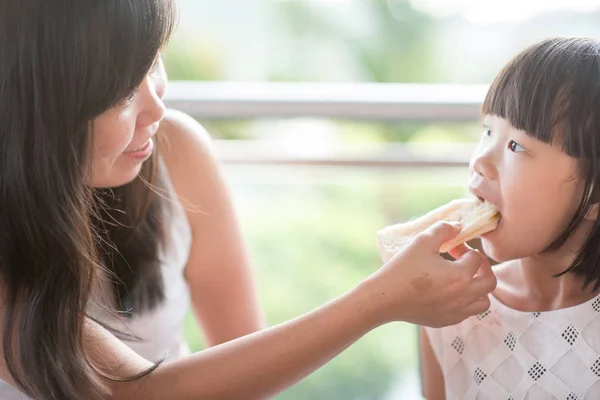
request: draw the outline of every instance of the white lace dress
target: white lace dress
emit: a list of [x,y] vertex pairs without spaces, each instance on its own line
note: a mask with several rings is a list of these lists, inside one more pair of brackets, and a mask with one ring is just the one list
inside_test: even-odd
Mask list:
[[456,325],[439,329],[427,328],[426,332],[443,373],[447,400],[538,400],[549,399],[572,400],[600,400],[600,296],[579,305],[563,309],[545,312],[521,312],[507,307],[491,296],[491,308],[486,312]]

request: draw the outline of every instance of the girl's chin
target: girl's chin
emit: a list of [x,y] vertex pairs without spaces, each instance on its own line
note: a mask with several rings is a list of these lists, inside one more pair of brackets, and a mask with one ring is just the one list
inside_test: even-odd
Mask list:
[[515,247],[502,242],[496,237],[481,237],[481,246],[484,254],[491,259],[498,263],[500,263],[525,257],[528,255],[516,250]]
[[486,256],[497,262],[503,262],[508,260],[504,251],[502,251],[502,247],[497,245],[494,241],[489,239],[489,236],[481,238],[481,244],[483,252]]

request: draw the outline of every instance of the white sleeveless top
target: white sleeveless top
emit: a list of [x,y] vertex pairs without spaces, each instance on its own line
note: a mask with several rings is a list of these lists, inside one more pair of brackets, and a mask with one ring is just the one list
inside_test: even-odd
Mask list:
[[[184,271],[190,251],[192,239],[191,230],[185,211],[178,200],[163,163],[162,168],[166,175],[165,179],[168,191],[172,194],[171,201],[166,204],[171,206],[171,211],[166,213],[167,218],[167,245],[161,256],[165,295],[165,301],[151,312],[140,315],[135,315],[130,319],[126,320],[117,317],[101,307],[91,304],[90,309],[90,314],[101,322],[119,331],[140,339],[140,341],[122,341],[148,361],[156,362],[163,359],[167,362],[174,360],[190,352],[183,336],[183,328],[185,317],[189,309],[190,301],[190,296],[188,284],[184,276]],[[0,400],[30,400],[26,395],[0,379]],[[95,293],[93,297],[99,294]]]
[[545,312],[523,312],[511,309],[491,296],[491,307],[486,313],[468,319],[457,325],[437,329],[425,328],[444,377],[446,400],[540,400],[549,399],[572,400],[591,400],[600,399],[600,296],[573,307]]

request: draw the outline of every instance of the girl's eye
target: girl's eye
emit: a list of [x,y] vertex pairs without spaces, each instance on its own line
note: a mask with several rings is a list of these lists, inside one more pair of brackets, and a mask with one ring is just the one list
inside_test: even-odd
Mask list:
[[485,136],[489,136],[487,137],[491,136],[491,129],[487,127],[484,127],[484,130],[483,135]]
[[508,148],[513,152],[517,152],[526,151],[526,149],[522,146],[513,140],[510,140],[508,144]]

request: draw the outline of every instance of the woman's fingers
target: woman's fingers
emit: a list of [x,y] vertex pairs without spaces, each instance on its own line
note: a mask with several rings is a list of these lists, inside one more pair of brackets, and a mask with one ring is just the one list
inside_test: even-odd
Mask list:
[[472,316],[481,314],[488,310],[490,306],[490,300],[488,296],[478,298],[465,307],[464,311],[467,315],[465,316]]
[[464,243],[460,245],[451,250],[449,253],[454,259],[459,259],[465,254],[470,251],[474,251],[473,250],[468,244]]

